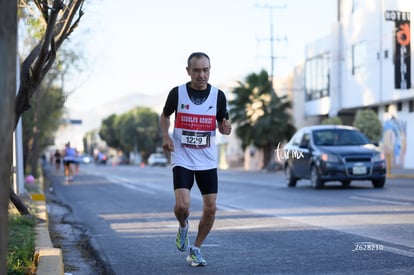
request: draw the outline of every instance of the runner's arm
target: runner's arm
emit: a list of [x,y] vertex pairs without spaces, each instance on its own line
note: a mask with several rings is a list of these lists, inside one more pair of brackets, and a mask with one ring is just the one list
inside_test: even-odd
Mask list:
[[227,109],[227,101],[225,95],[223,91],[219,90],[217,102],[217,113],[216,118],[219,123],[221,123],[224,118],[228,120],[229,119],[229,115]]
[[218,123],[218,128],[220,133],[224,135],[229,135],[231,132],[231,125],[229,121],[228,122],[229,116],[227,109],[227,101],[224,93],[220,89],[219,91],[217,103],[217,116],[216,116]]
[[170,122],[170,118],[171,114],[175,112],[177,104],[178,104],[178,87],[172,89],[169,94],[160,117],[160,122],[159,120],[162,137],[162,144],[163,148],[166,153],[173,151],[174,151],[174,145],[172,140],[169,134]]

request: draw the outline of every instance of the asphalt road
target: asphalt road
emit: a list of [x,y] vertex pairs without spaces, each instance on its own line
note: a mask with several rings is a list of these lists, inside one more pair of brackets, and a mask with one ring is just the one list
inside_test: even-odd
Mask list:
[[[354,182],[346,190],[334,182],[321,190],[311,189],[308,181],[300,181],[295,189],[286,187],[281,172],[271,173],[235,171],[220,171],[218,206],[216,221],[213,229],[202,248],[203,255],[207,262],[207,267],[192,268],[185,261],[186,253],[179,252],[175,246],[175,236],[178,226],[172,211],[174,202],[170,168],[120,166],[116,167],[88,165],[83,167],[73,183],[65,184],[62,174],[46,169],[46,175],[50,180],[51,188],[47,195],[49,211],[54,218],[52,227],[64,229],[55,233],[55,240],[63,248],[65,271],[75,274],[276,274],[414,274],[414,179],[389,179],[383,189],[374,189],[369,182]],[[192,192],[190,224],[190,240],[194,240],[201,208],[201,198],[195,185]]]

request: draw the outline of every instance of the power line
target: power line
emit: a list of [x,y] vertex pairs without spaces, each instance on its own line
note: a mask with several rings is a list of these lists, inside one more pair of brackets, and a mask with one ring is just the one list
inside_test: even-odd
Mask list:
[[274,42],[276,41],[278,42],[287,41],[287,37],[281,38],[277,37],[277,38],[274,37],[273,26],[273,10],[276,9],[284,9],[286,8],[286,4],[285,4],[281,6],[272,6],[267,4],[261,5],[256,4],[257,9],[258,8],[267,9],[269,10],[270,20],[270,38],[264,40],[270,41],[270,59],[271,63],[270,78],[271,86],[273,90],[274,67],[274,63],[277,58],[282,58],[279,56],[275,56],[274,53]]

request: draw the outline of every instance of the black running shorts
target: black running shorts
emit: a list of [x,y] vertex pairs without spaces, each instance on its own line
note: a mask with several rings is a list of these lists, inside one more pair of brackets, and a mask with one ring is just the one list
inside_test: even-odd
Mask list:
[[74,164],[75,162],[75,160],[64,160],[64,165],[69,166],[70,164]]
[[216,194],[218,190],[218,183],[217,170],[216,168],[207,170],[199,170],[193,171],[180,166],[175,166],[173,169],[173,177],[174,189],[185,188],[191,190],[195,180],[202,195],[211,194]]

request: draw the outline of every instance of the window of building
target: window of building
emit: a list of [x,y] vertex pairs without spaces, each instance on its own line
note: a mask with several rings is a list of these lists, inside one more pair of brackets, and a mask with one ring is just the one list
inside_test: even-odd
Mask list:
[[410,100],[409,103],[409,112],[414,112],[414,100]]
[[324,53],[311,58],[306,60],[305,67],[305,97],[306,101],[309,101],[329,96],[330,67],[330,53]]
[[352,46],[352,74],[355,76],[361,77],[365,77],[366,75],[366,62],[367,58],[366,51],[366,43],[367,42],[363,41]]
[[397,105],[397,111],[400,112],[402,111],[402,106],[403,106],[402,102],[398,102]]

